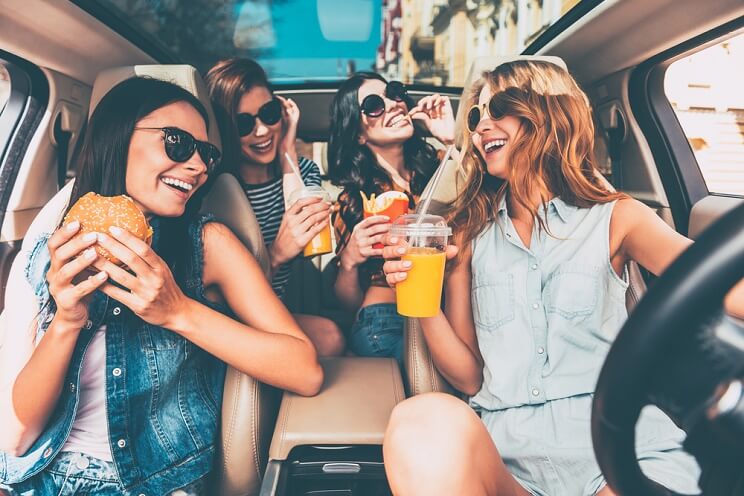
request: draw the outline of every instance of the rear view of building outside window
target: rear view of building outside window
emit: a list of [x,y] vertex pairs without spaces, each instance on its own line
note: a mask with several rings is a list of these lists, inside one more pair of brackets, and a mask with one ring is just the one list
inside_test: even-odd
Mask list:
[[665,79],[665,91],[694,152],[708,189],[711,193],[744,196],[744,90],[744,74],[741,70],[744,65],[744,34],[740,34],[675,62],[668,68]]

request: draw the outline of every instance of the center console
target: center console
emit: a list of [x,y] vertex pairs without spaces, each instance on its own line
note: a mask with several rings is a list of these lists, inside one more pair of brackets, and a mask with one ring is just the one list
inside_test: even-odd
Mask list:
[[269,453],[269,461],[261,488],[260,496],[386,496],[391,494],[386,481],[382,457],[382,442],[391,411],[405,396],[399,368],[395,359],[379,358],[342,357],[320,360],[326,377],[320,393],[313,397],[302,397],[286,391],[283,396]]

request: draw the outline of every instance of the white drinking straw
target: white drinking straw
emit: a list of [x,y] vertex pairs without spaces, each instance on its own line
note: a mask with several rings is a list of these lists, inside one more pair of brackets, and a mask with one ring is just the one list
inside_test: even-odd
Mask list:
[[294,162],[290,156],[288,152],[285,152],[285,156],[291,167],[294,172],[299,180],[301,185],[304,187],[304,182],[302,178],[301,174],[297,166]]
[[419,217],[415,225],[418,226],[422,223],[423,217],[427,212],[433,195],[437,188],[438,183],[442,176],[445,164],[452,154],[455,145],[451,145],[447,148],[442,160],[434,174],[432,179],[431,186],[426,196],[417,211]]

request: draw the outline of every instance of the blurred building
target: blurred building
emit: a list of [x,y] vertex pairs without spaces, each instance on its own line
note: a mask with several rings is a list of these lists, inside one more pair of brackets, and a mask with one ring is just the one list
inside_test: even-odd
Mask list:
[[405,81],[457,86],[462,84],[473,58],[482,55],[507,54],[519,53],[553,23],[574,6],[579,0],[385,0],[383,8],[383,24],[389,24],[393,29],[383,29],[383,47],[392,48],[384,53],[384,58],[378,57],[377,70]]

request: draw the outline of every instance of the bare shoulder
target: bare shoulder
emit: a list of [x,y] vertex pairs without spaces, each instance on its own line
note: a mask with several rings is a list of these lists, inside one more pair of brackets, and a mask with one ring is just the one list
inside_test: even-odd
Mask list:
[[641,202],[631,197],[627,197],[617,201],[612,212],[611,223],[611,231],[614,237],[618,235],[622,238],[635,228],[641,225],[651,223],[663,222],[653,210]]
[[204,284],[208,285],[218,282],[226,274],[230,273],[229,267],[239,267],[242,260],[252,258],[248,250],[231,230],[225,225],[219,222],[209,222],[204,225],[202,233],[204,250],[203,256],[204,266]]

